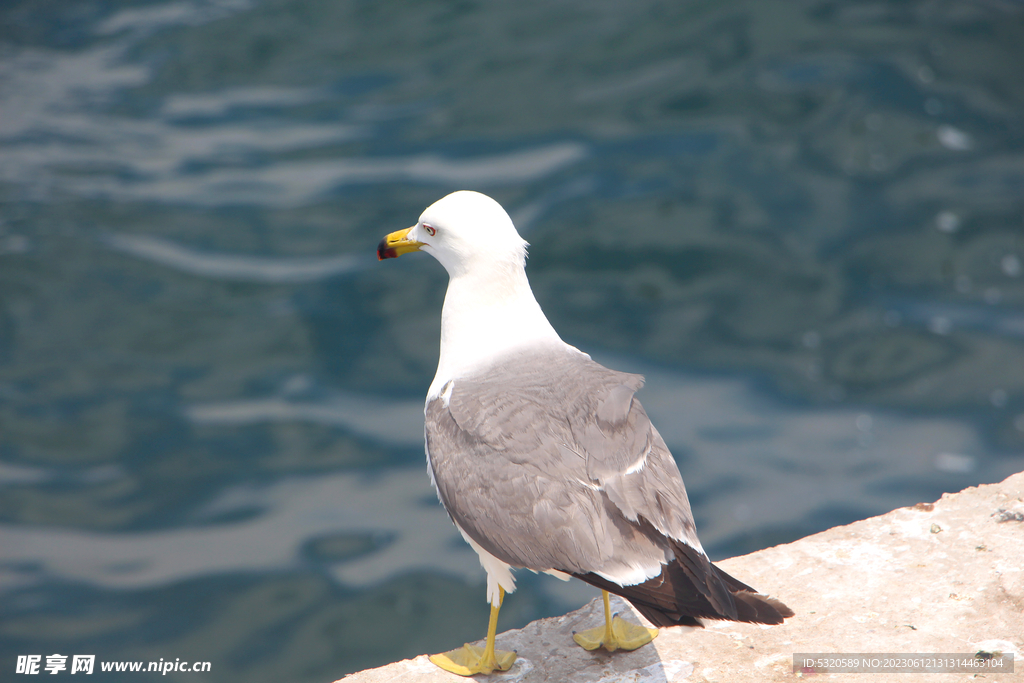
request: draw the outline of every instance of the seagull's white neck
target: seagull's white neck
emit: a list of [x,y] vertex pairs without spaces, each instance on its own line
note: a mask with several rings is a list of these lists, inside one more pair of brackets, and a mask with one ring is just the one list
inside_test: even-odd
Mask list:
[[517,350],[545,344],[564,346],[535,299],[522,265],[511,265],[488,268],[475,268],[456,275],[451,275],[443,307],[439,362],[437,372],[428,392],[428,400],[439,395],[449,380],[467,376]]

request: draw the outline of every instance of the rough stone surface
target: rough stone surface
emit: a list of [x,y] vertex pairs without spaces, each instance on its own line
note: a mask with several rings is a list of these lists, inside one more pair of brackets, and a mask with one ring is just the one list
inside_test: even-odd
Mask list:
[[[540,620],[497,636],[498,648],[518,650],[519,659],[508,673],[475,678],[495,682],[661,683],[671,681],[778,681],[806,677],[823,680],[892,681],[957,681],[983,677],[976,674],[794,674],[791,659],[795,652],[854,653],[973,653],[979,650],[1014,652],[1016,674],[983,674],[984,681],[1024,681],[1024,472],[1000,482],[945,495],[934,504],[923,503],[720,563],[725,570],[764,592],[779,597],[797,613],[783,625],[773,627],[710,621],[706,629],[679,627],[664,629],[654,643],[631,653],[588,653],[573,644],[571,632],[600,624],[602,612],[599,599],[562,617]],[[422,656],[344,677],[345,683],[436,683],[468,680],[439,670]],[[612,610],[632,612],[627,603],[616,598]]]

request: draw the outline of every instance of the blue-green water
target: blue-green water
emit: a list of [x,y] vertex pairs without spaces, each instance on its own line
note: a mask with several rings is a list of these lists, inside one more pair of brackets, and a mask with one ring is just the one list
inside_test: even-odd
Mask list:
[[[1024,4],[1015,1],[795,2],[378,3],[311,0],[171,0],[166,2],[6,0],[0,13],[0,670],[13,677],[18,654],[96,654],[97,661],[178,659],[211,662],[210,674],[168,674],[168,680],[312,682],[482,637],[486,616],[482,570],[437,504],[422,462],[422,400],[436,361],[444,271],[426,255],[377,264],[373,249],[383,234],[412,224],[425,206],[455,188],[479,189],[502,201],[532,246],[529,273],[539,300],[563,337],[607,364],[648,376],[641,399],[678,458],[705,545],[716,558],[743,553],[1024,470]],[[501,614],[503,629],[576,607],[593,595],[588,588],[527,574]],[[146,675],[96,673],[96,680],[146,679]]]

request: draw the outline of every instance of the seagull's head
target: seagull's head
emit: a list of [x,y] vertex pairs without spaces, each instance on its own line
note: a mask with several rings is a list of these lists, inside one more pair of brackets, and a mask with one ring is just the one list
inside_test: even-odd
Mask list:
[[520,237],[507,213],[495,200],[481,193],[470,191],[458,191],[442,198],[427,208],[414,226],[388,234],[378,245],[378,259],[394,258],[415,251],[427,251],[442,264],[453,278],[476,269],[512,268],[521,269],[525,263],[527,243]]

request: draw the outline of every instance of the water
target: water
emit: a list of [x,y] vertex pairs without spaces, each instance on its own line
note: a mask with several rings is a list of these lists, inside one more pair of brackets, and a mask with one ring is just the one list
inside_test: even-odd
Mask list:
[[[0,667],[11,672],[18,654],[95,654],[98,660],[209,661],[204,681],[313,681],[479,638],[487,621],[482,571],[437,504],[422,463],[422,398],[434,370],[445,275],[428,256],[376,264],[373,248],[383,234],[411,224],[426,205],[455,188],[480,189],[502,201],[532,245],[529,272],[538,298],[561,335],[609,365],[648,376],[641,398],[678,459],[706,548],[720,559],[1004,477],[1024,466],[1024,4],[1013,2],[419,3],[211,0],[65,3],[9,0],[0,11]],[[576,607],[593,595],[589,588],[524,574],[502,613],[502,629]]]

